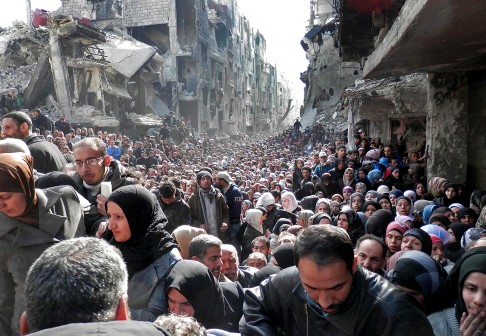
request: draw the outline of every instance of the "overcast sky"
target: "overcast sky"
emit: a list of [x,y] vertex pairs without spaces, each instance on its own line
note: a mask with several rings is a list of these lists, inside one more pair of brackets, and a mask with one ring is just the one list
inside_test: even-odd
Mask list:
[[[278,72],[288,79],[302,104],[303,91],[304,85],[299,79],[300,72],[305,71],[308,64],[304,52],[299,43],[304,35],[309,15],[309,0],[238,0],[238,5],[241,11],[249,20],[253,28],[260,31],[265,37],[267,44],[267,56],[270,63],[277,64]],[[12,0],[0,12],[0,27],[12,26],[12,21],[17,20],[25,21],[26,17],[25,0]],[[50,10],[57,9],[61,4],[61,0],[31,0],[32,10],[39,8]]]

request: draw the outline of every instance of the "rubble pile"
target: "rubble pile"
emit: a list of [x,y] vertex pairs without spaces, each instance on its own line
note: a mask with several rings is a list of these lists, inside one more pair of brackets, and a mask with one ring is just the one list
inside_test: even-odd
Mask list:
[[7,90],[9,88],[15,88],[19,91],[23,91],[27,86],[34,71],[36,66],[36,63],[29,65],[16,67],[12,66],[9,66],[5,68],[0,68],[0,92]]

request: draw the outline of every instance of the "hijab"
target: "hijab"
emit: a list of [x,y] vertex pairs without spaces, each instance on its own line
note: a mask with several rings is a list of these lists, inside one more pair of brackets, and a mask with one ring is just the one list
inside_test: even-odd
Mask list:
[[430,222],[430,218],[435,209],[436,209],[439,207],[435,204],[430,204],[432,205],[427,205],[423,210],[422,217],[424,224],[429,224]]
[[246,220],[249,226],[253,228],[262,234],[263,234],[264,230],[261,221],[263,214],[260,210],[256,209],[248,209],[246,213]]
[[166,283],[166,294],[172,288],[178,290],[188,301],[194,310],[194,318],[207,329],[213,328],[228,329],[228,325],[226,321],[226,317],[229,312],[229,306],[223,294],[222,288],[219,283],[208,268],[199,262],[191,260],[181,260],[174,265],[167,278]]
[[338,219],[341,214],[345,214],[348,220],[348,229],[347,231],[350,237],[353,244],[354,245],[355,245],[358,239],[365,234],[365,227],[362,222],[358,215],[354,210],[350,209],[346,209],[340,211],[337,217]]
[[172,233],[173,236],[177,242],[181,255],[183,259],[189,259],[189,249],[190,241],[195,237],[207,233],[204,229],[193,227],[189,225],[181,225],[175,229]]
[[127,265],[129,280],[136,273],[142,270],[178,245],[165,229],[167,223],[167,219],[160,206],[155,195],[141,185],[130,185],[124,186],[114,191],[108,198],[105,204],[105,209],[109,202],[114,202],[122,209],[130,227],[131,236],[126,242],[116,242],[111,231],[107,231],[104,235],[105,239],[109,240],[111,244],[119,248]]
[[467,251],[463,254],[462,258],[458,260],[452,269],[449,276],[447,286],[455,301],[456,301],[455,310],[457,321],[459,322],[463,313],[468,313],[462,295],[462,289],[464,282],[469,274],[473,272],[477,272],[486,273],[486,247],[476,247]]
[[[411,199],[405,196],[398,196],[396,200],[396,204],[398,204],[398,201],[403,200],[404,200],[409,203],[410,207],[410,210],[408,216],[413,218],[414,216],[414,205]],[[398,211],[397,209],[397,213],[398,215]]]
[[394,214],[390,210],[386,209],[381,209],[374,212],[372,216],[368,220],[366,226],[366,234],[372,234],[383,239],[385,238],[386,231],[387,225],[394,221]]
[[421,243],[422,246],[420,250],[430,256],[432,252],[432,240],[429,234],[423,230],[418,228],[412,228],[408,230],[407,230],[403,236],[403,238],[410,236],[417,238]]
[[298,204],[294,194],[291,192],[286,192],[281,195],[282,200],[283,199],[287,199],[289,202],[289,203],[288,207],[283,207],[284,210],[291,213],[298,207]]
[[38,201],[35,189],[35,184],[33,174],[33,160],[32,156],[21,153],[2,153],[0,156],[0,192],[10,192],[23,193],[26,200],[26,208],[23,213],[15,218],[23,222],[31,224],[35,224],[39,222]]

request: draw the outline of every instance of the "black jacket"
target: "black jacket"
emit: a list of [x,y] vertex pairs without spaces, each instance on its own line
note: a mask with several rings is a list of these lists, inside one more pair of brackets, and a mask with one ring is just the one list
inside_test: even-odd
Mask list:
[[240,322],[240,329],[241,335],[283,335],[287,336],[296,335],[331,335],[335,336],[348,335],[381,335],[408,336],[412,335],[423,336],[434,335],[431,327],[426,317],[413,298],[402,292],[389,282],[380,276],[358,267],[353,277],[353,283],[350,294],[341,311],[337,313],[323,317],[314,310],[307,299],[296,267],[290,267],[264,281],[257,287],[248,289],[245,294],[244,317]]
[[190,214],[190,210],[189,206],[181,197],[179,190],[176,191],[176,200],[168,205],[163,202],[161,198],[158,189],[151,192],[156,195],[158,201],[162,209],[168,220],[168,222],[165,228],[170,234],[178,227],[182,225],[190,225],[191,219]]
[[46,173],[57,171],[62,171],[65,167],[67,163],[63,155],[60,151],[58,147],[54,144],[45,140],[43,136],[39,135],[30,135],[24,139],[24,141],[28,147],[34,160],[34,167],[37,171],[45,174]]

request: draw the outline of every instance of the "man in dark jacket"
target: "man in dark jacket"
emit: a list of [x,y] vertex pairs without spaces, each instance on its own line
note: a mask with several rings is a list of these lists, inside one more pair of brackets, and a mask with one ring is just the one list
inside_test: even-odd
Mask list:
[[237,241],[236,236],[240,228],[241,224],[241,208],[243,197],[241,192],[238,187],[234,184],[232,179],[227,172],[222,172],[218,173],[215,179],[216,186],[221,190],[224,195],[228,207],[229,213],[229,227],[227,233],[228,238],[231,244],[232,244],[238,249],[240,249],[239,243]]
[[190,225],[190,210],[189,206],[181,197],[180,193],[172,182],[168,181],[161,184],[158,190],[154,190],[153,192],[156,196],[159,203],[165,214],[168,220],[168,224],[164,229],[170,233],[171,233],[178,227],[182,225]]
[[342,335],[433,335],[433,331],[426,317],[412,297],[402,292],[380,276],[361,268],[357,264],[350,238],[341,229],[328,225],[319,225],[305,229],[298,237],[294,247],[296,265],[280,272],[275,276],[263,282],[258,286],[247,290],[245,296],[244,318],[240,322],[241,335],[315,335],[321,334]]
[[32,121],[28,115],[23,112],[15,111],[9,113],[4,116],[2,121],[3,129],[3,133],[5,137],[21,139],[26,143],[34,160],[34,168],[41,173],[47,173],[55,171],[62,171],[67,163],[63,155],[55,144],[46,141],[44,137],[40,135],[32,135]]
[[33,128],[35,129],[39,129],[40,131],[40,135],[44,136],[46,135],[46,131],[52,132],[54,124],[48,115],[42,113],[40,109],[37,108],[32,111],[32,118]]
[[62,112],[59,116],[59,120],[56,121],[55,124],[54,123],[56,129],[63,132],[64,134],[65,135],[69,133],[71,128],[72,128],[70,123],[66,120],[65,119],[65,114],[62,114]]

